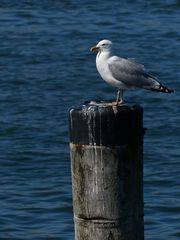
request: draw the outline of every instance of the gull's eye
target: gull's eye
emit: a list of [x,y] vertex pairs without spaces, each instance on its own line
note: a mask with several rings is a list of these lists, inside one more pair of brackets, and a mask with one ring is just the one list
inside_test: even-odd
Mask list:
[[103,47],[107,45],[106,44],[102,44]]

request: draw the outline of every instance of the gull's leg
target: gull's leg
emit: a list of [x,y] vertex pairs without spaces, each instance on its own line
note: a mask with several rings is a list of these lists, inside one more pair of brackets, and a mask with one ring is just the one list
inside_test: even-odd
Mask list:
[[123,89],[120,89],[120,100],[119,104],[120,104],[124,103],[123,96]]
[[117,92],[116,105],[118,105],[119,99],[121,92],[121,90],[119,88]]
[[[123,96],[123,90],[122,89],[118,89],[116,101],[116,105],[124,103]],[[119,100],[120,98],[120,102]]]

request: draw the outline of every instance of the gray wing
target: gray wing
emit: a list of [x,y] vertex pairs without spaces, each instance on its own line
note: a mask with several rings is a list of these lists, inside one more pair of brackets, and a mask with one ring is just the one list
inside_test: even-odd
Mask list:
[[121,81],[122,82],[127,86],[129,87],[146,88],[150,89],[156,87],[156,85],[159,85],[159,81],[158,83],[157,78],[151,75],[146,72],[144,66],[135,62],[134,60],[117,57],[113,56],[115,57],[111,57],[108,61],[108,65],[113,77],[117,80]]

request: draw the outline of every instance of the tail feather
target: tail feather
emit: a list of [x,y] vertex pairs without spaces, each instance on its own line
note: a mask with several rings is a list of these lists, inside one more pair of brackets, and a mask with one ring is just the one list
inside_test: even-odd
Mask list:
[[158,78],[150,74],[146,74],[145,77],[146,75],[146,80],[148,80],[149,86],[146,86],[145,88],[150,90],[153,91],[161,92],[166,93],[171,93],[175,91],[165,86],[159,82]]
[[166,93],[171,93],[175,91],[171,89],[170,89],[167,87],[161,84],[160,84],[154,88],[151,88],[152,91],[156,91]]

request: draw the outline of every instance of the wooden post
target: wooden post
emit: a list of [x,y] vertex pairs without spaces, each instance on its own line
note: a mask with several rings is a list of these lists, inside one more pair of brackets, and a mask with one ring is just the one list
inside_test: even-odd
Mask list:
[[99,104],[93,103],[83,105],[76,108],[72,108],[69,113],[70,137],[71,162],[72,176],[73,200],[75,228],[75,240],[144,240],[144,223],[143,218],[144,214],[143,199],[143,111],[141,107],[137,105],[125,105],[114,107],[104,103]]

